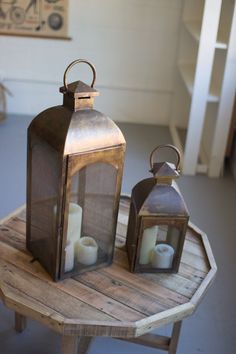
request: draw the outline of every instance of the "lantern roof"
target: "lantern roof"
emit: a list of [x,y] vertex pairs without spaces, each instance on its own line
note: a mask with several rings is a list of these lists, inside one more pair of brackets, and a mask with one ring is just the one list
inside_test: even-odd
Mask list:
[[[104,114],[93,109],[93,105],[94,97],[99,95],[99,92],[93,88],[96,77],[96,70],[92,64],[82,59],[78,59],[71,63],[67,68],[64,74],[64,85],[60,88],[60,92],[63,93],[63,105],[50,108],[40,113],[32,122],[29,128],[30,132],[36,135],[61,154],[66,155],[92,151],[113,147],[125,144],[125,140],[123,135],[117,125],[108,117]],[[85,63],[89,65],[93,72],[93,79],[91,85],[87,85],[81,81],[77,81],[67,84],[67,73],[76,63]]]
[[136,208],[137,212],[140,216],[150,216],[175,217],[188,217],[189,215],[186,205],[183,198],[179,192],[175,188],[174,184],[170,185],[166,184],[156,184],[155,178],[148,178],[138,183],[133,189],[133,195]]
[[108,117],[102,113],[92,109],[82,109],[75,112],[67,107],[62,105],[50,108],[40,113],[32,122],[29,128],[30,131],[38,136],[60,153],[64,155],[89,151],[107,148],[125,144],[124,136],[116,124]]
[[125,140],[123,134],[115,123],[108,117],[102,113],[93,109],[83,109],[85,110],[80,110],[73,113],[67,134],[64,151],[64,154],[69,154],[89,151],[107,148],[125,144]]
[[167,179],[165,178],[171,179],[175,179],[179,177],[179,174],[175,167],[172,163],[164,162],[160,162],[158,163],[154,163],[151,171],[153,174],[155,178],[160,179]]

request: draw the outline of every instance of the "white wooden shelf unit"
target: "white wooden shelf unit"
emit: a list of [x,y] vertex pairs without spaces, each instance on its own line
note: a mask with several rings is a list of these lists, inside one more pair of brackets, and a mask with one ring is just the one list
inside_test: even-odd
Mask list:
[[[234,0],[185,0],[183,8],[183,17],[181,29],[177,67],[179,72],[176,82],[172,113],[170,121],[170,129],[174,143],[178,146],[184,157],[183,164],[183,174],[193,175],[198,172],[206,173],[211,177],[217,177],[221,174],[223,165],[234,100],[236,83],[236,5]],[[180,139],[179,128],[187,128],[185,143]],[[185,90],[180,87],[184,86]]]

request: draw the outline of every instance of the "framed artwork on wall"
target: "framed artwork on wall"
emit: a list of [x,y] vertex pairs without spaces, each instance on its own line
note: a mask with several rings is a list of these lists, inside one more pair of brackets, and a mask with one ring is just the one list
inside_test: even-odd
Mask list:
[[0,0],[0,34],[18,36],[25,36],[45,38],[64,39],[70,39],[68,36],[68,0]]

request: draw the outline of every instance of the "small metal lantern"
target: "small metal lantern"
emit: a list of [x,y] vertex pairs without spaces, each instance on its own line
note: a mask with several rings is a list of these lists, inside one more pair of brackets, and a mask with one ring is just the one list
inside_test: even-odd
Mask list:
[[[151,171],[153,174],[153,178],[149,178],[141,181],[134,187],[132,191],[127,236],[127,249],[131,272],[167,272],[174,273],[178,272],[184,241],[189,218],[189,214],[182,196],[172,181],[179,177],[180,154],[176,147],[169,145],[160,145],[151,152],[150,159]],[[154,154],[161,148],[168,148],[174,151],[177,157],[177,161],[175,166],[167,162],[153,163]]]
[[[60,88],[64,98],[63,105],[50,108],[39,114],[32,122],[28,129],[27,202],[27,247],[32,253],[35,259],[39,260],[55,281],[103,266],[108,265],[112,262],[113,254],[123,167],[125,147],[125,140],[121,132],[114,122],[102,113],[93,109],[94,97],[100,94],[93,88],[96,77],[96,72],[94,66],[85,60],[79,59],[69,65],[64,74],[64,86]],[[80,81],[67,84],[67,73],[74,65],[85,62],[92,69],[93,79],[91,87]]]

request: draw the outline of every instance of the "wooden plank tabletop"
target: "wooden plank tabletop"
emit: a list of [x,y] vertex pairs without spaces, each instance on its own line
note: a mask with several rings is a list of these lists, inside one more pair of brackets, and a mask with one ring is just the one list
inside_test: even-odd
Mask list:
[[187,233],[180,268],[178,274],[134,274],[129,271],[128,262],[125,246],[125,238],[128,219],[129,203],[124,198],[120,203],[114,260],[111,266],[87,273],[56,283],[52,281],[50,277],[37,261],[32,262],[32,256],[25,248],[25,230],[26,226],[24,210],[4,219],[0,227],[0,296],[7,307],[25,316],[36,320],[65,335],[77,335],[124,337],[132,337],[141,335],[164,324],[171,323],[182,319],[192,313],[215,276],[216,267],[213,255],[206,235],[190,223]]

